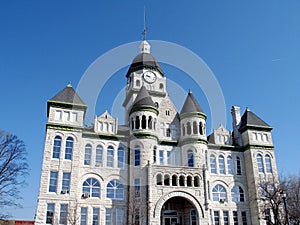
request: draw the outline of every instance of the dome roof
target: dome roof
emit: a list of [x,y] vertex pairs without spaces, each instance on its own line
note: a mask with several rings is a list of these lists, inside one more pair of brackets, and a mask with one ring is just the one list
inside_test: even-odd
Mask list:
[[161,68],[159,64],[156,60],[150,53],[150,46],[148,42],[147,41],[143,41],[140,46],[141,52],[141,53],[136,56],[133,60],[126,75],[127,78],[132,72],[143,69],[148,69],[155,70],[159,72],[163,75],[162,69]]

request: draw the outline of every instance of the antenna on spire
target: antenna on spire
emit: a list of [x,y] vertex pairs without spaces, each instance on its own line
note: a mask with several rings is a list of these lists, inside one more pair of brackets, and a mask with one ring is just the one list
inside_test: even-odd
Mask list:
[[143,35],[143,40],[146,40],[147,27],[146,26],[146,8],[144,5],[144,27],[142,35]]

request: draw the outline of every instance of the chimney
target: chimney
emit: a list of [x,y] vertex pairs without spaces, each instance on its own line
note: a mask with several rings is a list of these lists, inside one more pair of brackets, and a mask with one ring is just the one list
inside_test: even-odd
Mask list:
[[240,139],[239,130],[238,132],[239,125],[241,120],[240,107],[236,106],[232,106],[231,111],[232,118],[232,122],[233,134],[232,133],[233,139],[233,144],[236,145],[240,145]]

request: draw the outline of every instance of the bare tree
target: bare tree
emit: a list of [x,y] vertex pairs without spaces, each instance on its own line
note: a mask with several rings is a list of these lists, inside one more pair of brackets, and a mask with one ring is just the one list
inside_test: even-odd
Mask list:
[[300,223],[300,173],[297,175],[291,175],[283,178],[281,182],[283,189],[286,190],[287,211],[288,213],[289,221],[291,225],[299,225]]
[[80,220],[80,214],[79,209],[80,209],[78,201],[77,200],[73,203],[74,202],[69,202],[67,215],[67,219],[70,225],[78,225]]
[[25,182],[25,177],[28,173],[28,169],[27,158],[26,150],[24,142],[14,135],[4,131],[0,129],[0,219],[6,218],[10,215],[4,213],[4,207],[15,206],[20,206],[16,200],[21,199],[19,189]]
[[265,180],[260,181],[259,188],[260,189],[260,193],[259,204],[261,213],[264,215],[264,219],[266,220],[268,225],[282,225],[286,224],[284,213],[284,208],[282,194],[282,188],[278,180],[273,177],[271,179]]

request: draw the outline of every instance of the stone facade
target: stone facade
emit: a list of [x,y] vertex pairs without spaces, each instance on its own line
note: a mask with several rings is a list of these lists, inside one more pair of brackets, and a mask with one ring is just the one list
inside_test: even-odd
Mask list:
[[105,111],[100,117],[95,117],[93,127],[84,127],[84,117],[87,107],[70,85],[48,101],[48,121],[46,125],[46,136],[35,224],[107,224],[163,225],[238,224],[266,224],[260,213],[258,200],[260,197],[259,182],[270,177],[277,179],[277,171],[271,132],[272,128],[249,110],[241,116],[239,107],[232,107],[233,131],[229,131],[222,125],[208,136],[206,132],[206,116],[190,91],[181,112],[177,111],[167,92],[166,79],[159,65],[150,54],[150,45],[144,40],[141,45],[141,53],[133,61],[127,74],[127,86],[125,100],[123,104],[126,110],[126,125],[119,125],[118,120]]

